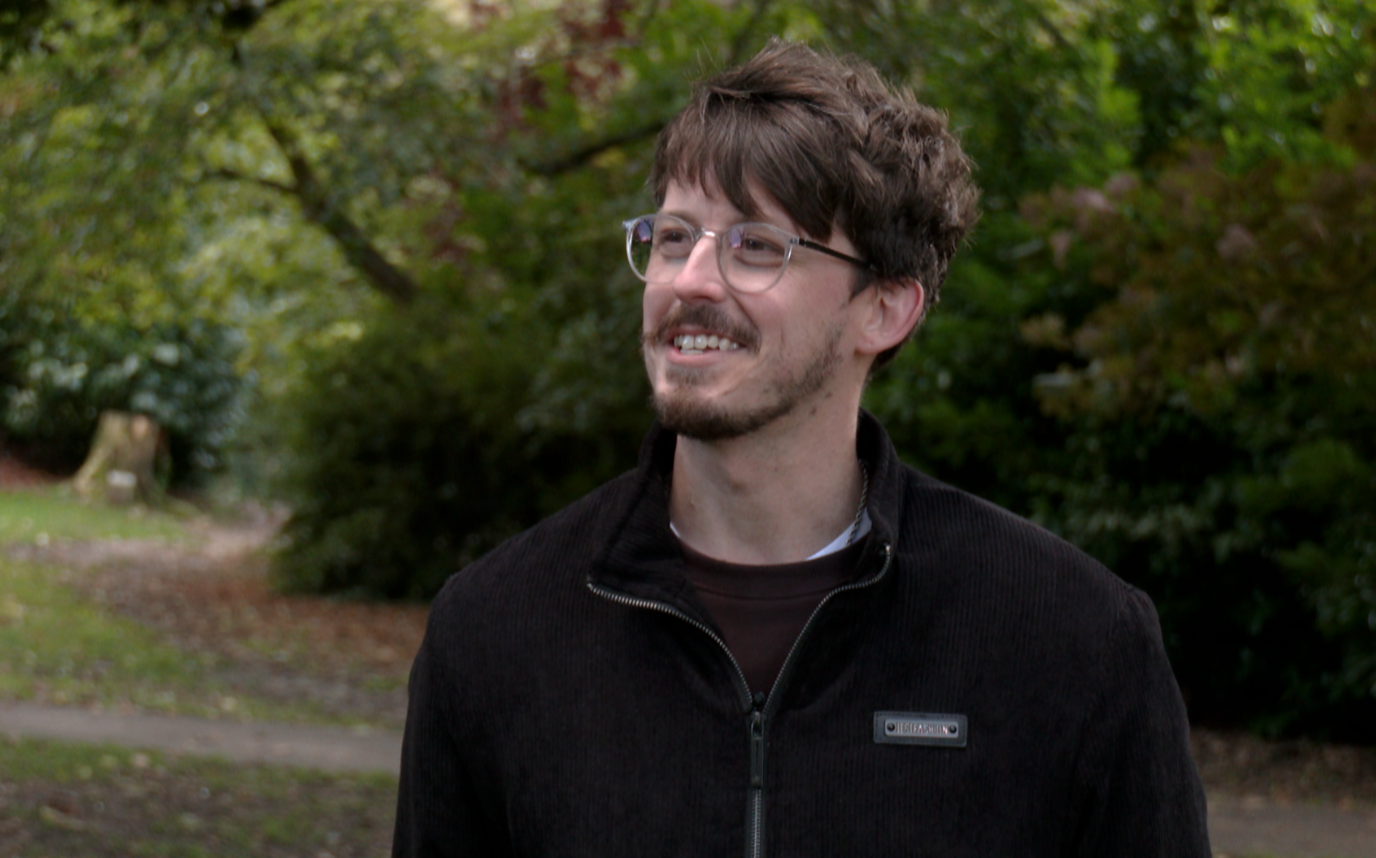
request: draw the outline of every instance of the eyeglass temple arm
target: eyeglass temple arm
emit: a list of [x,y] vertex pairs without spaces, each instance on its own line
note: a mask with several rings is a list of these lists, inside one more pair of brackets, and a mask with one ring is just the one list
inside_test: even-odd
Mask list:
[[824,253],[838,259],[850,262],[856,265],[877,273],[877,269],[870,263],[860,259],[835,250],[819,243],[800,237],[796,239],[798,245]]

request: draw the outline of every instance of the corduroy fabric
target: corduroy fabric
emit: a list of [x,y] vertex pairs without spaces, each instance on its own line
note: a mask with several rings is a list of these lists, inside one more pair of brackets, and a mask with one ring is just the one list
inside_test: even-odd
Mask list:
[[[1149,599],[1076,549],[1035,525],[902,466],[878,423],[862,414],[858,451],[870,468],[870,534],[858,577],[868,585],[835,595],[822,606],[775,689],[766,730],[763,855],[792,858],[811,856],[1208,856],[1204,795],[1188,750],[1188,725]],[[746,849],[750,709],[729,656],[697,623],[716,629],[682,572],[682,558],[668,527],[666,478],[675,438],[652,429],[638,467],[454,575],[435,602],[412,674],[393,855],[398,856],[740,856]],[[871,729],[876,711],[961,714],[969,717],[966,748],[876,744]],[[690,618],[616,602],[608,594],[648,600]]]

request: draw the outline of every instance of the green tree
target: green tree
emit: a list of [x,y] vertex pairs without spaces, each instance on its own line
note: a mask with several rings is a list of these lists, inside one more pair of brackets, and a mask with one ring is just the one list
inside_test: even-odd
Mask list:
[[[1063,471],[1040,479],[1039,515],[1157,595],[1181,677],[1201,715],[1230,721],[1245,716],[1274,731],[1305,721],[1361,736],[1376,706],[1376,425],[1368,399],[1376,381],[1376,259],[1372,252],[1376,169],[1367,156],[1344,168],[1271,158],[1238,175],[1224,169],[1228,154],[1202,150],[1148,184],[1119,183],[1111,193],[1060,191],[1031,204],[1029,214],[1054,232],[1047,255],[1070,291],[1093,296],[1093,310],[1074,319],[1052,312],[1026,319],[1022,331],[1028,343],[1062,354],[1060,367],[1035,379],[1041,407],[1062,426],[1070,456]],[[1340,152],[1369,132],[1376,92],[1368,84],[1336,103],[1333,110],[1366,118],[1366,126],[1347,124],[1327,142]]]

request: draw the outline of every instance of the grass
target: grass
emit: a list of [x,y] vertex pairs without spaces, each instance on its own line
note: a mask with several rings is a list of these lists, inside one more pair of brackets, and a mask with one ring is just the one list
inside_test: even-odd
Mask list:
[[397,784],[394,776],[326,773],[286,767],[237,765],[206,758],[174,757],[113,747],[86,746],[46,741],[0,741],[0,854],[22,858],[52,855],[115,856],[273,856],[329,854],[335,858],[386,854],[389,847]]
[[[172,756],[124,748],[0,737],[0,855],[17,858],[63,855],[104,856],[378,856],[389,851],[397,779],[386,775],[342,774],[268,765],[238,765],[214,759]],[[171,642],[166,633],[101,605],[94,572],[6,557],[5,544],[61,547],[65,541],[140,540],[195,544],[189,516],[136,508],[114,508],[84,504],[63,489],[0,491],[0,699],[29,699],[61,704],[96,704],[191,715],[302,722],[357,721],[324,713],[313,702],[260,700],[235,670],[242,667],[225,655]],[[238,675],[235,686],[220,678]]]
[[[178,711],[178,696],[185,700],[189,689],[199,689],[207,666],[169,647],[160,645],[150,632],[134,624],[118,620],[81,601],[60,582],[61,573],[46,567],[0,559],[0,697],[14,699],[46,698],[57,703],[90,702],[129,703],[165,711]],[[119,508],[81,503],[62,488],[0,492],[0,543],[29,542],[44,545],[56,539],[180,539],[184,534],[181,520],[139,507]],[[214,693],[205,688],[190,696],[210,699]]]
[[59,704],[97,704],[108,707],[130,705],[147,710],[204,717],[227,717],[299,722],[352,723],[357,719],[331,717],[309,703],[290,703],[259,699],[236,691],[215,677],[219,659],[211,653],[188,651],[162,642],[157,633],[133,621],[116,616],[80,598],[63,580],[72,573],[45,566],[0,558],[0,699],[39,700]]
[[[326,712],[310,701],[262,699],[216,678],[223,656],[168,644],[158,632],[129,618],[121,617],[81,596],[73,585],[77,571],[6,558],[0,548],[0,699],[112,707],[131,706],[152,711],[205,717],[352,724],[360,719]],[[47,544],[64,540],[157,540],[175,543],[189,540],[186,517],[138,507],[113,507],[84,503],[61,487],[0,492],[0,543]]]
[[173,513],[150,510],[143,506],[115,507],[79,501],[66,487],[0,491],[0,543],[35,542],[41,545],[60,539],[154,539],[177,541],[185,537],[184,520]]
[[83,602],[61,584],[61,572],[48,567],[0,559],[0,696],[23,699],[43,696],[57,703],[90,702],[125,702],[169,711],[177,696],[176,689],[196,688],[203,681],[206,665],[173,648],[160,644],[151,632],[135,624],[105,615],[101,610]]

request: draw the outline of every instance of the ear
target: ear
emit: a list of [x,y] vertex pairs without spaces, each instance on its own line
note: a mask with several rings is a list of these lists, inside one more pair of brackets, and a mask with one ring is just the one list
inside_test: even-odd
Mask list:
[[867,302],[867,311],[856,351],[861,354],[877,355],[903,342],[920,319],[925,303],[925,290],[914,277],[892,280],[881,281],[866,289],[861,298]]

